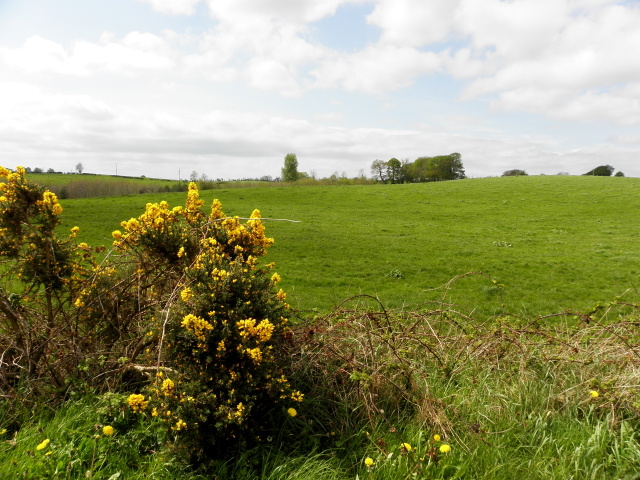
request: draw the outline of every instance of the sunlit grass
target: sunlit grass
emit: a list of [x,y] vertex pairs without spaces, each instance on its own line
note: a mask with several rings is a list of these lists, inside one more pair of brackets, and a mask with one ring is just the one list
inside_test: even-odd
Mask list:
[[[489,316],[502,311],[503,301],[512,313],[531,315],[559,312],[566,308],[582,310],[635,288],[640,274],[640,245],[636,228],[640,207],[640,179],[625,178],[551,176],[478,179],[424,184],[400,185],[326,186],[225,189],[200,192],[207,202],[219,197],[227,214],[247,217],[257,207],[266,218],[295,220],[300,222],[267,221],[267,233],[277,241],[268,254],[268,261],[275,261],[292,305],[304,311],[315,309],[326,312],[352,295],[365,294],[376,296],[387,306],[420,308],[442,298],[441,287],[455,277],[472,271],[481,272],[496,280],[495,284],[475,275],[456,281],[446,297],[451,302]],[[82,229],[78,240],[93,244],[111,244],[110,234],[122,220],[141,214],[145,203],[166,199],[172,206],[183,203],[183,194],[169,193],[124,197],[66,201],[64,218],[67,229],[77,224]]]

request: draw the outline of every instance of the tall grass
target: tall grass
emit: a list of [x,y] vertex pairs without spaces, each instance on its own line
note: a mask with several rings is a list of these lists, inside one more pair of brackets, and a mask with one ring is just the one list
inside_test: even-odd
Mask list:
[[[358,449],[359,461],[351,466],[352,475],[380,479],[437,478],[500,479],[639,478],[640,376],[637,369],[640,358],[640,330],[636,311],[627,316],[628,305],[611,304],[596,314],[580,317],[569,315],[523,319],[507,316],[492,322],[481,322],[447,309],[424,312],[338,312],[307,327],[302,339],[304,355],[298,361],[299,378],[307,378],[311,398],[324,398],[322,403],[310,403],[304,413],[308,422],[318,422],[315,435],[354,432],[365,447]],[[370,468],[363,463],[368,456],[374,463]],[[447,444],[449,452],[439,450]]]
[[[137,421],[123,410],[124,395],[111,395],[75,400],[54,413],[42,406],[33,420],[18,425],[5,415],[0,417],[0,478],[34,478],[274,479],[448,479],[639,479],[640,445],[640,373],[640,327],[637,306],[613,302],[587,317],[564,314],[550,318],[504,317],[492,322],[481,322],[446,308],[420,312],[375,310],[340,310],[294,328],[291,376],[307,394],[297,413],[260,446],[244,452],[232,460],[210,466],[207,472],[187,469],[149,419]],[[115,436],[105,436],[101,428],[107,424],[115,427]],[[45,438],[51,441],[44,449],[35,449]]]

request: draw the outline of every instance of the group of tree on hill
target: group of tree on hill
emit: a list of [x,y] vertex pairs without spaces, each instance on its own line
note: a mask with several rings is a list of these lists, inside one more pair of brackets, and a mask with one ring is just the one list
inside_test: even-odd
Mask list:
[[414,183],[462,179],[466,177],[461,159],[461,154],[457,153],[450,153],[452,154],[432,157],[420,157],[412,162],[405,160],[401,163],[397,158],[392,158],[388,161],[378,160],[373,161],[371,165],[371,170],[373,177],[383,183]]
[[[614,167],[609,165],[601,165],[582,175],[591,176],[612,176],[614,171]],[[613,176],[619,177],[623,177],[625,176],[623,172],[619,171]]]
[[[612,176],[615,169],[609,165],[601,165],[582,175],[591,176]],[[502,177],[511,176],[525,176],[529,174],[526,171],[521,169],[511,169],[503,172]],[[613,176],[620,177],[625,177],[624,172],[619,171]],[[568,172],[561,172],[557,175],[568,175]]]

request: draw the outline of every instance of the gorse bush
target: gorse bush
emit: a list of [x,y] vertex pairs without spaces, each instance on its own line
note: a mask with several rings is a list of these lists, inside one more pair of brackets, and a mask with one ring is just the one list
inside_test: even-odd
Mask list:
[[117,250],[134,256],[142,272],[156,270],[158,262],[165,262],[175,274],[175,281],[167,292],[169,304],[153,318],[149,335],[157,338],[157,348],[148,356],[148,362],[154,361],[159,366],[154,383],[142,393],[129,398],[129,405],[136,411],[150,411],[152,416],[160,417],[188,449],[189,454],[199,461],[236,452],[238,448],[260,439],[261,431],[268,427],[269,417],[278,403],[289,404],[302,401],[302,394],[292,389],[283,373],[280,347],[288,335],[286,294],[276,288],[280,276],[271,272],[273,265],[260,266],[258,259],[274,241],[266,236],[257,209],[244,224],[237,218],[226,218],[219,202],[214,201],[208,217],[203,214],[196,186],[191,184],[186,206],[170,209],[166,203],[149,204],[143,216],[122,223],[124,230],[113,233]]
[[[100,264],[96,260],[96,249],[75,241],[79,229],[74,227],[69,237],[61,240],[55,232],[62,209],[54,194],[27,180],[23,168],[13,172],[3,169],[0,173],[5,179],[0,200],[0,217],[3,284],[0,293],[3,392],[19,396],[21,388],[50,396],[89,387],[116,390],[137,389],[126,401],[134,413],[160,418],[171,435],[194,462],[224,457],[257,440],[290,405],[302,401],[302,393],[292,389],[284,373],[283,346],[290,336],[285,292],[276,288],[280,277],[258,259],[274,241],[267,237],[257,209],[244,224],[239,217],[226,218],[217,199],[206,215],[195,184],[189,184],[186,205],[172,208],[165,202],[147,205],[144,214],[121,223],[121,230],[113,231],[113,249]],[[152,378],[140,378],[139,371]]]
[[95,265],[86,245],[76,245],[75,239],[79,229],[74,227],[67,238],[60,238],[54,233],[60,222],[59,215],[63,211],[55,195],[25,178],[25,170],[19,166],[14,173],[0,166],[0,176],[6,180],[0,187],[0,309],[0,344],[2,364],[0,371],[0,385],[5,395],[12,396],[23,380],[28,380],[28,388],[40,392],[63,393],[68,386],[69,375],[75,371],[83,354],[95,345],[88,344],[101,325],[83,322],[71,304],[83,282],[87,281]]

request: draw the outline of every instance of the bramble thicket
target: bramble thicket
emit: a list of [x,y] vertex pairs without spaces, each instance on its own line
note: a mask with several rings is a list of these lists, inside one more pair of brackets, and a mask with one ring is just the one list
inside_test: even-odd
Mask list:
[[[257,439],[273,420],[303,399],[303,394],[292,388],[285,374],[281,344],[289,340],[288,311],[285,292],[276,288],[280,276],[258,260],[274,241],[266,236],[258,209],[243,223],[239,217],[225,217],[217,200],[206,215],[195,184],[190,184],[185,207],[169,208],[168,203],[148,204],[142,216],[121,223],[122,230],[113,231],[113,248],[108,252],[77,242],[79,228],[73,227],[69,235],[62,238],[56,233],[62,209],[55,194],[28,180],[22,167],[13,172],[3,168],[0,174],[6,181],[0,185],[0,247],[2,286],[0,293],[2,372],[0,388],[9,395],[28,399],[30,394],[62,399],[74,390],[91,389],[124,391],[135,389],[127,401],[133,411],[160,419],[195,461],[228,455],[238,448]],[[149,379],[139,379],[140,371]]]

